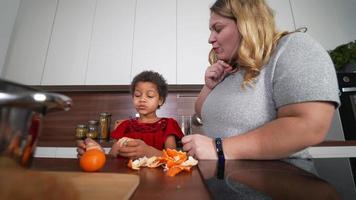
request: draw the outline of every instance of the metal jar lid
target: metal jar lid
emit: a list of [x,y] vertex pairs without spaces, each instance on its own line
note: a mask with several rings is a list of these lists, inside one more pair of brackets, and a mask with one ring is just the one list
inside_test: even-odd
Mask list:
[[89,120],[88,123],[90,125],[97,125],[98,124],[98,120]]
[[77,124],[77,128],[87,128],[87,125],[83,124],[79,124],[78,126]]
[[100,116],[111,116],[111,113],[107,112],[104,112],[100,113]]

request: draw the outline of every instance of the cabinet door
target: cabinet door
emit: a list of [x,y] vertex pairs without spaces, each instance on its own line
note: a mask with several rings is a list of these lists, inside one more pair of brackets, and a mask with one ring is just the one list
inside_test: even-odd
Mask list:
[[307,33],[314,37],[317,40],[328,50],[333,49],[337,46],[354,40],[356,39],[356,14],[355,10],[356,6],[356,0],[291,0],[291,3],[295,19],[296,27],[306,26],[308,29]]
[[267,0],[268,3],[275,13],[275,18],[277,26],[280,31],[291,31],[295,30],[295,29],[292,12],[291,9],[290,2],[285,0]]
[[25,1],[21,1],[18,11],[18,16],[17,16],[8,50],[4,68],[4,78],[24,84],[35,85],[39,85],[43,72],[48,45],[50,38],[57,2],[56,0],[27,0]]
[[210,7],[214,1],[212,0],[178,0],[177,3],[177,84],[204,84],[204,76],[205,70],[209,64],[208,61],[208,54],[212,46],[208,42],[210,32],[209,29]]
[[13,30],[20,2],[20,0],[4,1],[0,1],[0,52],[0,77],[3,77],[3,71],[5,60],[5,59],[9,45],[11,34]]
[[88,63],[88,69],[85,82],[87,85],[108,84],[129,84],[130,82],[133,35],[135,8],[135,1],[131,0],[98,0],[96,8],[93,30]]
[[89,47],[91,36],[96,0],[78,0],[74,1],[70,0],[60,0],[58,6],[55,18],[53,30],[44,71],[42,83],[44,85],[80,85],[84,84],[88,61]]
[[133,54],[133,60],[131,78],[137,74],[144,70],[153,70],[162,74],[167,80],[168,84],[176,84],[176,0],[137,0],[134,35]]

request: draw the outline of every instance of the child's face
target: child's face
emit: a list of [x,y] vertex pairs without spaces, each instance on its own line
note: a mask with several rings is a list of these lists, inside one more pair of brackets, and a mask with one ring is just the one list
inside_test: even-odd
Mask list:
[[136,85],[135,90],[133,96],[133,101],[135,108],[139,114],[144,116],[148,116],[152,114],[156,115],[155,114],[156,111],[158,106],[161,105],[162,101],[159,95],[156,85],[150,82],[138,82]]

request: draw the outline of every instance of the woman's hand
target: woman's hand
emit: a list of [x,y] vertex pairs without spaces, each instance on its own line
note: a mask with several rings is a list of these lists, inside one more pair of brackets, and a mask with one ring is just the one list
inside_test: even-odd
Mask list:
[[134,139],[124,143],[124,145],[120,145],[118,142],[114,144],[111,150],[110,154],[114,156],[121,155],[119,156],[127,157],[135,159],[135,158],[139,158],[145,156],[149,157],[154,156],[159,156],[163,153],[162,152],[148,145],[143,141],[139,139]]
[[233,71],[233,70],[232,66],[221,60],[218,60],[217,62],[212,65],[208,67],[205,73],[205,84],[209,89],[213,89],[217,84],[223,80],[225,76]]
[[217,154],[216,154],[214,141],[213,139],[203,135],[198,134],[194,134],[192,135],[184,136],[182,139],[183,146],[183,150],[189,153],[187,154],[201,160],[207,159],[208,160],[217,159]]
[[86,151],[90,149],[99,149],[103,151],[104,151],[100,145],[92,139],[88,138],[84,139],[86,140],[77,140],[77,157],[80,158],[84,153]]

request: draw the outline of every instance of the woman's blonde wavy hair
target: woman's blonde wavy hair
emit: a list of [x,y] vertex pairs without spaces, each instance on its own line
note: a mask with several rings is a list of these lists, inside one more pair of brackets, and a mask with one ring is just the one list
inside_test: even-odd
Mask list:
[[[239,47],[237,49],[232,58],[236,58],[236,63],[229,63],[231,64],[235,64],[241,68],[245,69],[244,81],[242,87],[245,87],[246,85],[253,86],[255,80],[260,73],[262,67],[268,62],[275,47],[279,39],[289,32],[279,32],[276,27],[273,10],[268,6],[265,0],[217,0],[210,9],[211,12],[231,19],[235,21],[241,38]],[[212,49],[209,54],[209,60],[210,64],[217,62],[217,56]]]

